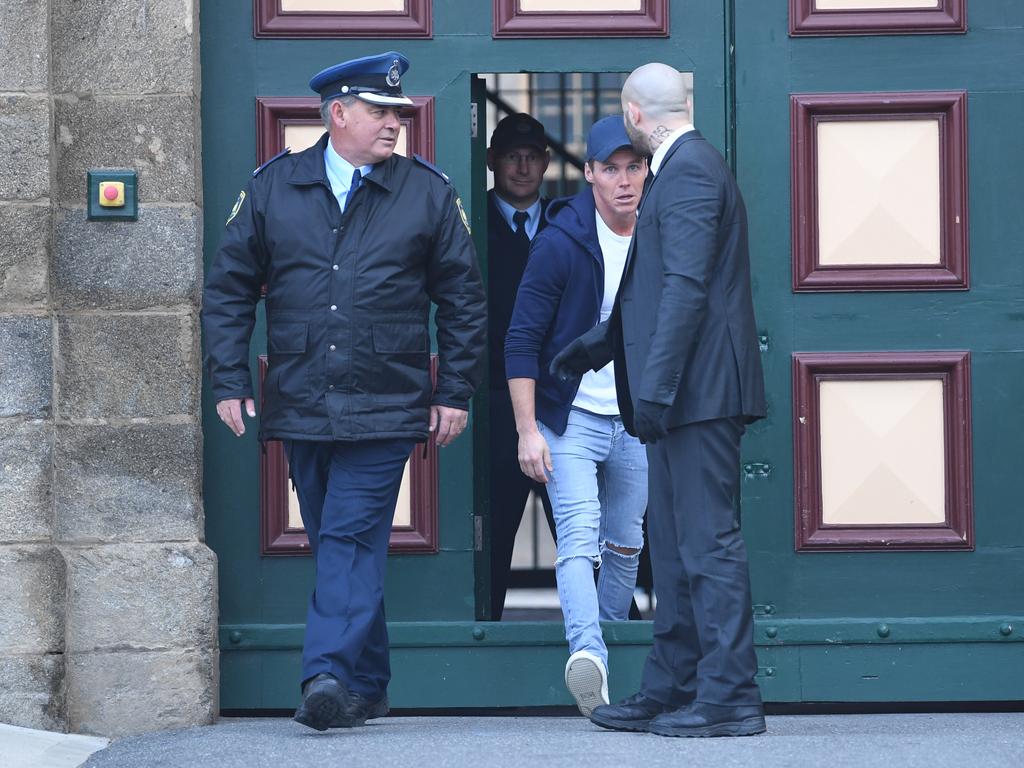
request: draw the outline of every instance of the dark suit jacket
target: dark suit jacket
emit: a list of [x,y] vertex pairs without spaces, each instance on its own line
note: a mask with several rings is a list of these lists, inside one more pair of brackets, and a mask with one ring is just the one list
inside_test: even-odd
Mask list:
[[[488,299],[489,385],[492,390],[508,392],[504,355],[505,339],[512,315],[518,288],[522,280],[529,255],[529,242],[524,246],[518,239],[499,209],[493,188],[487,194],[488,216],[488,278],[487,283]],[[539,224],[535,237],[541,233],[546,225],[546,211],[549,201],[542,199]]]
[[694,130],[675,141],[643,198],[613,314],[603,335],[592,336],[591,356],[597,365],[615,357],[620,409],[629,428],[638,398],[668,406],[668,427],[737,415],[750,422],[765,415],[764,385],[751,293],[746,212],[736,181],[720,153]]

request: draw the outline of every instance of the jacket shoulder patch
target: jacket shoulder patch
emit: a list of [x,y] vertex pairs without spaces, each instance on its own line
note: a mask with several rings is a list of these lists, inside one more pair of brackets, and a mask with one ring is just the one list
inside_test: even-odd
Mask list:
[[290,148],[286,147],[284,150],[272,157],[254,170],[252,173],[252,177],[256,177],[259,173],[272,163],[290,153]]
[[442,178],[447,184],[450,184],[450,178],[436,166],[424,158],[417,154],[413,154],[414,160]]

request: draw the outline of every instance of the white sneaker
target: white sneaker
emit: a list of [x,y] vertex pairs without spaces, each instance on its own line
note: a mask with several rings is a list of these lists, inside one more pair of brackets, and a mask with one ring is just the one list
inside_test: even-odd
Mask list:
[[600,705],[609,703],[606,668],[601,659],[590,652],[581,650],[572,654],[567,662],[564,673],[566,686],[574,698],[581,713],[589,718],[594,708]]

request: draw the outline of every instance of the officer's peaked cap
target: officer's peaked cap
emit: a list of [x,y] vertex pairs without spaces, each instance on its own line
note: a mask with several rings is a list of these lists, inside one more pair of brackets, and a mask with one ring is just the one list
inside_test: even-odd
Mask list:
[[412,100],[402,94],[400,80],[409,67],[409,60],[401,53],[390,51],[381,54],[363,57],[343,62],[323,70],[314,76],[309,83],[311,89],[319,93],[323,102],[341,96],[350,95],[370,103],[389,106],[409,106],[413,104]]

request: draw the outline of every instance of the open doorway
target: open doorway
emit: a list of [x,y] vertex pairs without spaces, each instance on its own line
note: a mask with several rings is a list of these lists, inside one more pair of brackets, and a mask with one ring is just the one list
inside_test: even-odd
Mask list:
[[[488,527],[492,581],[490,619],[562,621],[555,579],[556,546],[542,488],[538,484],[524,492],[516,455],[517,436],[502,364],[494,359],[500,353],[522,271],[512,276],[499,261],[510,256],[490,232],[478,237],[478,244],[486,243],[490,302],[492,313],[490,407],[490,467],[492,491]],[[551,200],[574,195],[588,186],[584,170],[587,154],[587,137],[592,125],[603,117],[621,115],[620,94],[626,72],[550,72],[542,73],[495,73],[478,75],[479,90],[486,100],[477,104],[480,147],[490,146],[496,125],[510,115],[525,113],[540,123],[548,160],[532,191],[539,196],[544,211]],[[631,618],[649,618],[654,608],[648,555],[643,548]],[[486,176],[488,216],[474,216],[475,225],[495,226],[496,173],[503,173],[489,161]],[[512,154],[523,162],[542,162],[535,152],[521,152]],[[511,547],[511,568],[505,570],[501,562]],[[529,239],[534,237],[539,225],[530,221]],[[520,518],[519,524],[507,523],[509,518]],[[476,156],[474,163],[483,162],[483,156]],[[509,220],[507,236],[513,234]]]

